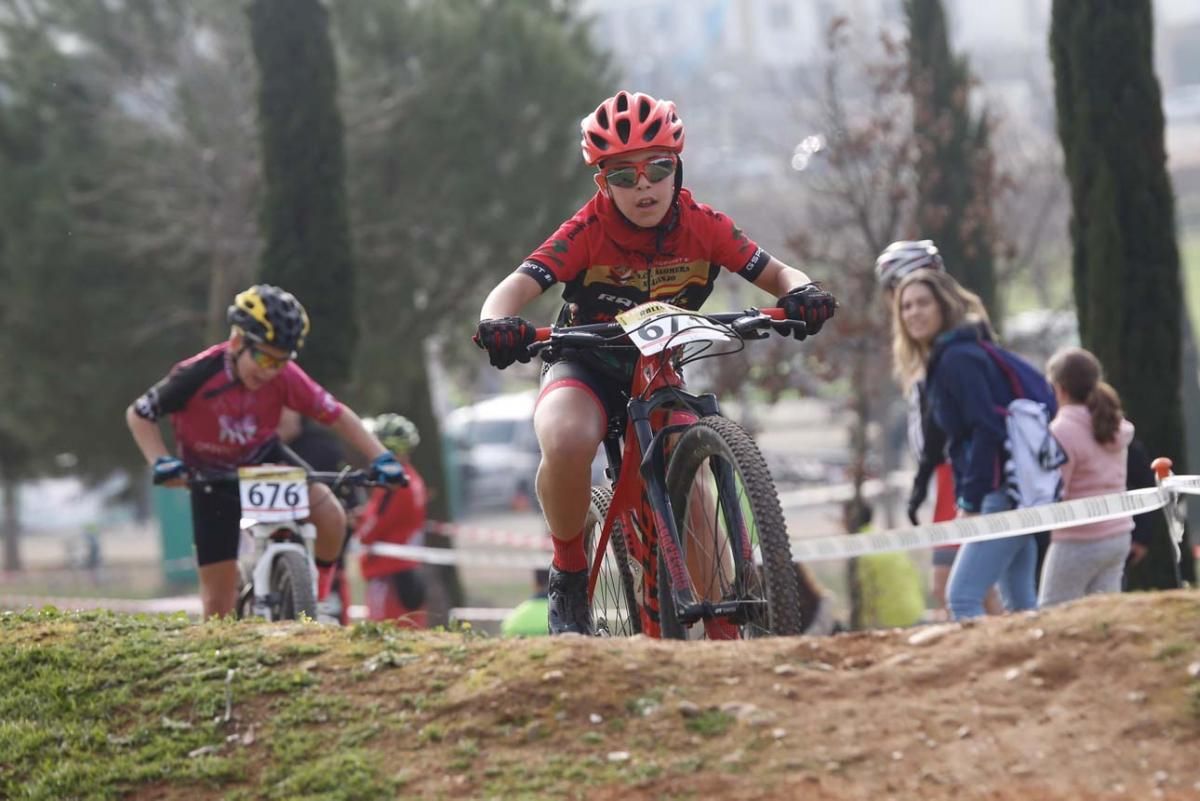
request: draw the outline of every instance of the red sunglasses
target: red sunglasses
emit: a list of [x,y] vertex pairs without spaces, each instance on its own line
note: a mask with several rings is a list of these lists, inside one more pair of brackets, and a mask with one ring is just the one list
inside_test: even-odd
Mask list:
[[631,188],[635,186],[643,175],[653,184],[661,181],[674,174],[678,163],[674,156],[664,156],[644,161],[625,165],[602,171],[602,175],[609,185],[621,188]]

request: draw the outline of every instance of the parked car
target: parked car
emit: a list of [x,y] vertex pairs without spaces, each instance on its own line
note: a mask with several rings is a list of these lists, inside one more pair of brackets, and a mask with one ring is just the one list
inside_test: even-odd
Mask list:
[[[533,411],[538,392],[532,391],[497,396],[455,410],[446,417],[444,429],[455,448],[464,504],[468,511],[503,508],[510,509],[537,509],[536,474],[541,456],[533,425]],[[592,469],[593,484],[603,481],[605,461],[599,452]]]

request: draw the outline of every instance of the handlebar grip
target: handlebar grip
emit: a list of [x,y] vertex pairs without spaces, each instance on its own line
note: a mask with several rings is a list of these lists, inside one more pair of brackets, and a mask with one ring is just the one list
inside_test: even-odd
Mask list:
[[539,327],[535,329],[535,342],[542,342],[549,341],[551,337],[552,327]]
[[760,312],[774,320],[782,321],[787,319],[784,308],[779,307],[760,308]]

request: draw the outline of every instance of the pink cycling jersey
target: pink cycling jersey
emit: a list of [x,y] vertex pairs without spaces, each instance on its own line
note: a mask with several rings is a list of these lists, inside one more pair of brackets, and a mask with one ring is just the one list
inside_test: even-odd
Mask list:
[[327,425],[336,421],[341,414],[342,404],[311,378],[294,362],[289,362],[273,379],[256,391],[249,391],[234,375],[229,342],[223,342],[175,365],[167,376],[138,399],[134,407],[137,414],[146,420],[157,421],[165,414],[170,415],[180,458],[190,467],[212,470],[229,470],[239,466],[258,463],[277,442],[277,429],[284,406]]

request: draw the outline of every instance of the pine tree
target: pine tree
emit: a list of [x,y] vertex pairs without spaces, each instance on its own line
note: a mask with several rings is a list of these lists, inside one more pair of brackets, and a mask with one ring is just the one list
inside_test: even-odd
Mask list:
[[[1122,398],[1126,412],[1151,455],[1171,457],[1178,473],[1183,469],[1184,437],[1181,403],[1181,335],[1182,305],[1173,193],[1167,171],[1160,87],[1153,70],[1152,45],[1153,29],[1151,0],[1091,3],[1054,0],[1050,44],[1055,73],[1058,128],[1071,189],[1074,291],[1083,346],[1095,353]],[[1149,558],[1131,572],[1131,582],[1138,587],[1174,587],[1177,581],[1162,517],[1156,515],[1156,539]]]
[[333,389],[347,382],[357,333],[354,310],[354,269],[345,193],[345,164],[342,123],[337,103],[338,78],[327,12],[320,0],[253,0],[249,7],[252,40],[260,74],[260,121],[265,194],[261,217],[265,242],[260,279],[292,291],[307,308],[313,328],[303,355],[304,368],[320,382]]
[[989,141],[991,121],[986,112],[972,114],[969,103],[972,78],[966,57],[951,53],[942,0],[905,0],[909,29],[909,87],[914,103],[914,137],[917,148],[917,236],[934,240],[942,254],[950,274],[981,297],[993,319],[999,321],[993,259],[994,229],[992,207],[994,164]]

